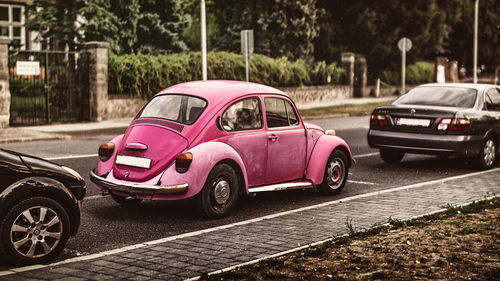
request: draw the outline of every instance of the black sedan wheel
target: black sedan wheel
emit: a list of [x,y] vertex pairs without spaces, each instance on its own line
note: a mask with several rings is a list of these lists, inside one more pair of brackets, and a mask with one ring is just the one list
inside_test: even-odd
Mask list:
[[212,169],[202,190],[198,195],[198,207],[203,215],[209,218],[218,218],[225,217],[235,205],[237,200],[239,187],[237,175],[233,168],[227,164],[219,164]]
[[382,149],[380,149],[380,155],[383,161],[387,163],[394,163],[392,164],[398,163],[401,161],[405,154],[404,152],[394,151]]
[[492,137],[488,137],[485,141],[481,150],[478,156],[477,157],[477,163],[479,168],[483,169],[487,169],[491,168],[494,164],[496,159],[496,145],[495,141]]
[[22,265],[32,264],[44,262],[53,258],[61,252],[65,245],[70,235],[70,222],[69,217],[65,209],[57,202],[49,198],[43,197],[33,197],[16,204],[7,214],[0,224],[0,233],[1,237],[0,246],[0,254],[10,263]]
[[348,175],[348,171],[347,158],[345,153],[339,150],[335,150],[330,156],[327,162],[325,169],[324,179],[322,183],[318,186],[318,190],[323,194],[328,195],[332,195],[339,194],[345,186],[347,179]]

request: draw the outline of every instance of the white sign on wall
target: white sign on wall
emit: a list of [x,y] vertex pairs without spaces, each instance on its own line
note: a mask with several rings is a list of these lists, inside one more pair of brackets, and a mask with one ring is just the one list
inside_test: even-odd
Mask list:
[[40,65],[39,61],[17,61],[16,64],[16,74],[19,75],[40,75]]

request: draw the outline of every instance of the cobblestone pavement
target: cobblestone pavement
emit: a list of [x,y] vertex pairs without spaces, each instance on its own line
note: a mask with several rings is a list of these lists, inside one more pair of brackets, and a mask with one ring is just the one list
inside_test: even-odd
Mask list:
[[500,168],[492,170],[424,183],[411,185],[365,194],[251,220],[161,239],[89,256],[80,257],[54,264],[21,268],[0,272],[0,280],[24,280],[28,279],[47,280],[100,280],[107,279],[156,280],[160,279],[179,280],[196,277],[204,273],[216,271],[299,248],[305,245],[328,239],[335,235],[348,233],[345,220],[349,220],[356,229],[367,228],[375,224],[386,223],[389,217],[396,219],[406,219],[441,210],[449,204],[460,205],[500,194]]

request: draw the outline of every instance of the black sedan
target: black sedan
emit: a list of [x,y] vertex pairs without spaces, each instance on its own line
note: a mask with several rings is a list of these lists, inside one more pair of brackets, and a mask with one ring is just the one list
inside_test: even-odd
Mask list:
[[35,157],[1,149],[0,151],[0,258],[6,262],[13,264],[22,265],[45,262],[53,258],[62,251],[70,235],[76,235],[80,223],[80,210],[79,205],[86,192],[86,187],[84,179],[72,169]]
[[461,156],[473,158],[480,169],[488,169],[494,165],[499,148],[500,134],[500,86],[485,84],[429,84],[418,86],[400,97],[390,105],[376,108],[371,115],[368,142],[371,148],[379,148],[381,157],[387,163],[397,163],[401,161],[405,153],[414,153]]

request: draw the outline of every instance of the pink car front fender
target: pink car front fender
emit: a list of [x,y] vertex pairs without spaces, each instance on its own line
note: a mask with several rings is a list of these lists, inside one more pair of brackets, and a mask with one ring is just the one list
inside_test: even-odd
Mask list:
[[351,151],[347,143],[341,138],[336,136],[326,135],[322,135],[319,139],[314,147],[308,162],[306,173],[306,178],[312,181],[314,185],[318,185],[323,182],[326,164],[331,153],[336,149],[340,149],[346,153],[348,163],[347,164],[350,168],[354,163]]
[[207,142],[196,146],[186,152],[193,153],[193,161],[188,171],[184,173],[178,173],[175,168],[175,163],[170,166],[164,173],[160,180],[162,185],[167,185],[188,184],[189,186],[187,193],[181,195],[164,197],[164,199],[173,200],[193,197],[201,191],[210,172],[216,165],[222,161],[231,161],[237,165],[238,165],[244,180],[245,188],[247,192],[247,175],[245,166],[241,158],[235,150],[230,146],[221,142]]
[[102,175],[106,174],[111,171],[112,168],[115,160],[118,149],[122,141],[124,135],[122,134],[112,139],[110,142],[115,144],[115,149],[112,156],[106,161],[104,162],[99,159],[98,160],[97,168],[96,171],[97,175]]

